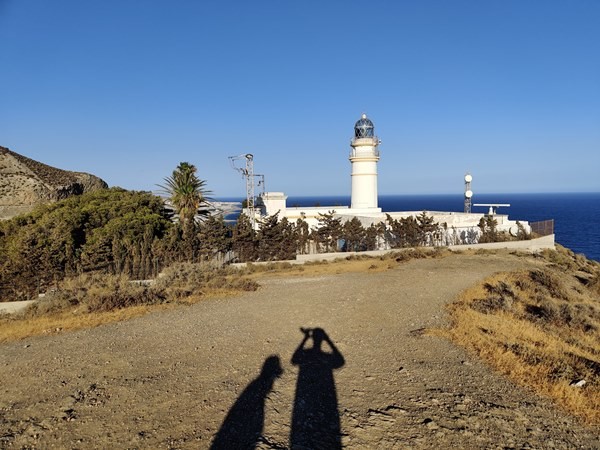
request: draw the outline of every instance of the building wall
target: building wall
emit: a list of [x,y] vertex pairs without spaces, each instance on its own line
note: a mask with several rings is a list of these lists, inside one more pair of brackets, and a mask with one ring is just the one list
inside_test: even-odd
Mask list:
[[[555,234],[529,240],[478,244],[447,246],[452,251],[476,250],[478,249],[495,250],[505,249],[535,253],[546,249],[555,250]],[[404,250],[398,249],[392,250],[380,250],[360,252],[344,252],[297,255],[295,260],[286,261],[293,264],[301,264],[312,261],[331,261],[338,259],[346,258],[353,255],[363,255],[377,257],[384,255],[391,252],[398,252]],[[237,263],[230,266],[237,268],[246,267],[248,263]],[[266,262],[258,262],[250,264],[262,265],[273,264],[273,260]]]
[[[380,208],[349,208],[345,206],[294,207],[287,207],[285,202],[287,197],[281,193],[265,193],[257,203],[263,215],[272,215],[279,212],[279,219],[285,217],[294,222],[301,217],[312,227],[317,228],[319,214],[326,214],[333,211],[344,222],[356,216],[365,227],[385,221],[388,214],[395,220],[412,216],[416,217],[424,212],[421,211],[382,212]],[[429,216],[433,216],[435,221],[441,225],[446,224],[447,228],[478,228],[479,221],[487,215],[480,213],[446,212],[433,211],[423,211]],[[498,230],[510,232],[516,235],[517,227],[516,221],[509,220],[508,215],[497,214],[494,217],[498,223]],[[521,222],[526,231],[531,232],[527,222]]]

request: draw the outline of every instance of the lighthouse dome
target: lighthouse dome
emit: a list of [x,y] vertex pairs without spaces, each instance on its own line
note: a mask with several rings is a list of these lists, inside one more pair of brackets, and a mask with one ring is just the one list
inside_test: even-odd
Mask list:
[[355,138],[365,138],[374,137],[374,126],[372,121],[367,118],[366,114],[362,114],[361,118],[357,121],[354,127],[355,134]]

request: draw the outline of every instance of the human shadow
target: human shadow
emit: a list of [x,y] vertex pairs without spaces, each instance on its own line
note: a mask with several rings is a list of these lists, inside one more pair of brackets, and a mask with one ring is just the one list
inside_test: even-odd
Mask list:
[[279,356],[272,355],[265,359],[260,375],[248,384],[229,411],[212,443],[210,448],[214,450],[255,449],[263,431],[265,400],[272,388],[276,378],[280,377],[283,372]]
[[[345,363],[344,358],[324,330],[320,328],[308,329],[301,328],[304,338],[292,356],[292,364],[299,366],[299,370],[292,416],[292,424],[290,438],[290,448],[329,449],[341,449],[341,432],[336,389],[332,370],[342,367]],[[329,346],[331,352],[326,352],[321,348],[324,342]],[[304,348],[309,340],[312,340],[312,347]]]

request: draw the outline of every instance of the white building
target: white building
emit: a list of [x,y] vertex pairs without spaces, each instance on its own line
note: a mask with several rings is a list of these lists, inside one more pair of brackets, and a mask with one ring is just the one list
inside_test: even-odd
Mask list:
[[[396,219],[420,215],[423,211],[384,212],[378,207],[377,166],[380,156],[378,147],[381,141],[375,136],[373,123],[364,113],[354,126],[354,136],[351,141],[351,148],[349,158],[351,165],[351,206],[288,207],[286,203],[287,196],[282,192],[266,192],[258,198],[256,204],[261,216],[267,216],[278,214],[280,219],[284,217],[293,222],[299,219],[305,220],[310,227],[318,227],[319,215],[334,211],[335,216],[341,218],[343,222],[357,217],[366,228],[374,223],[385,222],[387,214]],[[480,232],[478,225],[481,218],[487,215],[483,213],[472,213],[425,211],[428,216],[433,216],[435,221],[445,226],[447,243],[455,243],[457,236],[464,241],[476,240]],[[498,224],[497,231],[506,231],[516,235],[518,227],[516,221],[509,220],[508,215],[496,214],[494,208],[494,218]],[[528,233],[530,230],[527,222],[520,222]]]

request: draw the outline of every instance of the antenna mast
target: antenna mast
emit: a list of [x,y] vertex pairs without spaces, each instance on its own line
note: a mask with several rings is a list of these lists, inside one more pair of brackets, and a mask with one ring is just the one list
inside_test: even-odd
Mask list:
[[472,199],[473,193],[471,189],[471,187],[472,177],[470,173],[466,173],[464,177],[465,184],[464,203],[464,212],[467,213],[471,213]]
[[[241,173],[243,178],[246,180],[246,195],[247,209],[253,230],[254,230],[256,221],[255,212],[255,190],[254,177],[255,179],[253,164],[253,155],[249,153],[229,157],[228,158],[233,169]],[[236,161],[240,160],[245,160],[245,163],[243,167],[236,166]]]
[[263,195],[264,197],[265,191],[265,175],[261,174],[255,174],[254,176],[259,179],[259,180],[257,184],[258,187],[261,187],[261,190],[260,195]]

